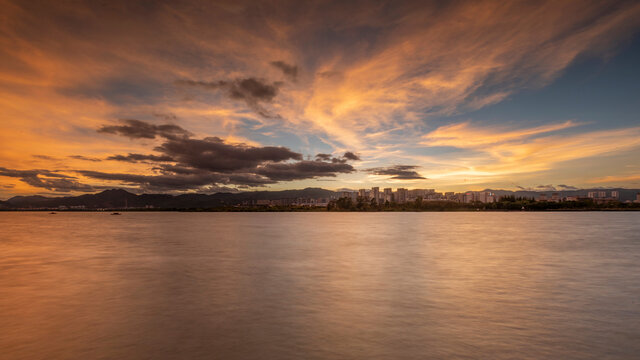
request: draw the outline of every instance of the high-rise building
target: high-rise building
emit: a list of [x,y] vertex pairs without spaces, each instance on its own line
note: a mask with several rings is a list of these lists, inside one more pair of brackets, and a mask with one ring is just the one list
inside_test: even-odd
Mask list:
[[539,201],[547,201],[547,195],[544,193],[540,194],[539,193],[538,200]]
[[598,196],[596,197],[601,198],[606,198],[606,191],[598,191]]
[[379,203],[380,201],[380,196],[379,187],[372,187],[371,192],[371,198],[375,200],[376,203]]
[[367,197],[366,190],[367,189],[359,189],[358,192],[358,196],[360,197],[365,198]]
[[473,192],[465,192],[463,196],[463,202],[466,203],[470,203],[475,201],[475,197]]
[[407,201],[408,197],[408,190],[403,188],[398,188],[396,192],[396,202],[400,203],[404,203]]
[[611,191],[611,198],[615,199],[619,199],[620,195],[619,197],[619,191]]
[[393,202],[393,193],[392,188],[386,188],[383,190],[384,194],[384,201]]

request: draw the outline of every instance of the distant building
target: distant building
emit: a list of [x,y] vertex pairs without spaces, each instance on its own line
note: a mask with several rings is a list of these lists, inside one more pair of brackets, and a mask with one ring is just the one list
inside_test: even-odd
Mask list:
[[354,191],[342,191],[340,194],[339,198],[348,198],[352,200],[352,201],[356,201],[358,196],[358,193]]
[[387,202],[392,202],[394,201],[393,197],[393,193],[392,188],[386,188],[383,190],[384,194],[384,201]]
[[376,203],[380,203],[381,202],[380,199],[381,198],[380,195],[379,187],[372,187],[371,192],[371,198],[375,200]]
[[364,198],[368,197],[367,196],[366,189],[359,189],[358,192],[358,196]]
[[404,203],[407,202],[408,198],[408,190],[403,188],[398,188],[396,192],[396,202],[400,203]]
[[552,193],[551,201],[554,202],[559,202],[561,200],[560,197],[559,193]]
[[615,199],[619,199],[620,198],[619,193],[619,191],[611,191],[611,198]]
[[547,201],[547,195],[544,193],[540,194],[539,193],[538,201]]
[[606,195],[606,191],[598,191],[598,198],[604,198],[608,197]]
[[472,191],[464,193],[463,198],[463,202],[466,203],[478,202],[487,203],[491,203],[497,201],[497,197],[494,193],[488,192],[470,192]]

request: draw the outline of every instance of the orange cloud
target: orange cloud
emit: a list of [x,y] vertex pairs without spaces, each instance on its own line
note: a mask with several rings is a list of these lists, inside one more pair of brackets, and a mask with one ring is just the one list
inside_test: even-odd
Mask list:
[[609,183],[607,184],[617,183],[636,182],[640,181],[640,174],[634,174],[632,175],[623,175],[607,176],[599,178],[592,179],[587,182],[591,183]]
[[640,145],[640,127],[585,132],[576,134],[553,134],[559,131],[578,125],[571,121],[562,123],[515,130],[496,127],[483,127],[466,123],[445,126],[437,129],[423,137],[423,144],[429,146],[450,146],[471,151],[466,157],[462,156],[452,162],[462,167],[455,170],[444,170],[430,175],[431,178],[441,179],[450,178],[464,178],[480,182],[491,180],[508,179],[520,174],[528,174],[552,169],[559,163],[580,159],[612,154],[637,149]]
[[[337,151],[355,150],[367,157],[361,166],[374,166],[366,161],[388,161],[406,156],[401,147],[384,143],[391,131],[416,132],[415,138],[429,146],[460,146],[474,151],[481,147],[496,164],[482,163],[474,153],[446,165],[441,175],[465,172],[482,176],[546,169],[559,161],[635,147],[631,134],[616,130],[566,138],[575,148],[564,146],[547,134],[577,126],[574,121],[522,130],[481,129],[469,123],[445,126],[421,138],[420,125],[438,116],[457,114],[499,102],[521,89],[543,86],[554,80],[581,53],[607,55],[639,26],[640,4],[631,2],[611,6],[607,3],[574,1],[515,2],[471,1],[435,5],[422,3],[384,4],[282,2],[275,5],[248,1],[218,2],[132,3],[62,2],[38,3],[0,0],[0,119],[0,162],[10,168],[54,167],[149,174],[153,170],[141,164],[95,164],[69,156],[105,157],[116,153],[142,152],[143,146],[124,139],[106,139],[94,133],[97,126],[123,118],[141,118],[162,123],[151,114],[175,114],[174,121],[200,135],[216,135],[238,142],[260,145],[250,137],[258,130],[265,134],[297,133],[296,152],[316,152],[311,136]],[[263,106],[273,117],[262,117],[240,100],[207,89],[176,87],[176,80],[228,81],[251,77],[278,83],[279,94]],[[295,81],[273,62],[296,68]],[[58,160],[35,159],[35,154],[46,154]],[[588,135],[601,139],[590,145]],[[502,133],[497,140],[493,130]]]

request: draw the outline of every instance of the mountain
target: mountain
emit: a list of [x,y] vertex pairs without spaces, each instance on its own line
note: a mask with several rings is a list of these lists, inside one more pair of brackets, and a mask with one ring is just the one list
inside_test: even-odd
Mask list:
[[235,205],[258,200],[268,200],[310,198],[331,198],[337,194],[333,191],[317,188],[308,188],[299,190],[265,191],[235,193],[195,194],[172,195],[166,194],[145,194],[137,195],[121,189],[113,189],[94,194],[66,197],[17,196],[0,203],[0,209],[39,208],[57,208],[62,206],[71,207],[84,207],[88,209],[105,208],[140,208],[151,207],[159,209],[180,209],[213,208],[228,205]]

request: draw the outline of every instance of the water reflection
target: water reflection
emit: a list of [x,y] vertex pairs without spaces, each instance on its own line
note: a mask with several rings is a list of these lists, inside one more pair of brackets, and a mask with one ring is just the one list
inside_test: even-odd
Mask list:
[[125,213],[117,218],[98,213],[59,213],[56,217],[43,213],[1,213],[0,218],[0,334],[0,350],[11,359],[143,358],[308,359],[376,358],[381,359],[466,358],[634,358],[640,351],[640,213],[344,213]]

